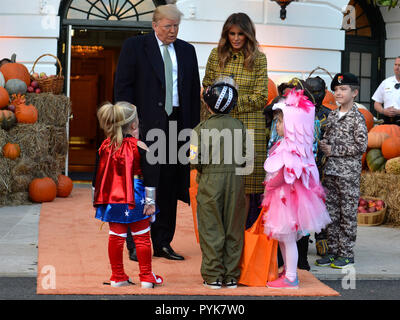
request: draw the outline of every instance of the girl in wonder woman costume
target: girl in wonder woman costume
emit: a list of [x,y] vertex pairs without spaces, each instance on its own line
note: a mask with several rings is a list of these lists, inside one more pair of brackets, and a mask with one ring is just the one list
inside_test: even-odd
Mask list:
[[138,140],[139,134],[139,123],[136,107],[126,102],[119,102],[114,105],[110,104],[105,104],[98,110],[97,115],[101,128],[105,131],[106,138],[99,149],[94,184],[94,205],[96,209],[96,218],[109,223],[109,231],[108,252],[112,273],[110,280],[111,286],[116,287],[126,286],[132,283],[124,271],[123,258],[123,249],[129,225],[136,246],[139,269],[139,276],[142,288],[153,288],[155,284],[162,284],[163,279],[152,272],[150,229],[150,222],[154,221],[156,211],[155,200],[155,182],[146,159],[146,145]]
[[331,221],[324,203],[324,191],[320,183],[318,170],[315,161],[313,152],[315,108],[312,102],[304,95],[302,90],[293,89],[285,96],[285,100],[273,106],[274,116],[277,121],[276,127],[278,135],[282,137],[270,149],[269,156],[263,165],[266,171],[265,190],[262,205],[267,208],[264,218],[264,232],[270,237],[278,240],[284,262],[285,270],[277,280],[267,283],[267,287],[274,288],[297,289],[299,283],[297,275],[297,266],[298,254],[296,241],[308,232],[319,232]]

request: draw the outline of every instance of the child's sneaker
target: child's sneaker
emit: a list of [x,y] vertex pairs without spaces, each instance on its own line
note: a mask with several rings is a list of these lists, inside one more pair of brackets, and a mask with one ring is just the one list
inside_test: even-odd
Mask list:
[[236,280],[232,280],[230,281],[225,284],[226,286],[226,288],[231,289],[236,289],[237,287],[237,282]]
[[297,275],[296,278],[294,281],[290,281],[286,276],[282,276],[276,280],[269,282],[268,281],[266,286],[269,288],[276,289],[298,289],[299,287],[299,283]]
[[333,268],[341,269],[349,267],[354,265],[354,258],[341,257],[337,257],[331,264],[330,266]]
[[208,284],[205,280],[203,283],[203,285],[207,288],[216,290],[217,289],[221,289],[222,285],[223,284],[219,281],[221,280],[217,280],[217,281],[209,283]]
[[141,288],[146,288],[146,289],[150,288],[154,288],[156,284],[157,285],[161,285],[163,282],[163,278],[160,276],[156,275],[153,273],[152,272],[153,279],[150,281],[141,281]]
[[326,255],[320,259],[318,259],[315,261],[315,265],[322,267],[326,267],[331,266],[332,263],[335,259],[336,258],[335,255],[331,254],[328,254]]
[[131,285],[135,284],[129,279],[125,281],[110,281],[111,288],[112,287],[122,287]]

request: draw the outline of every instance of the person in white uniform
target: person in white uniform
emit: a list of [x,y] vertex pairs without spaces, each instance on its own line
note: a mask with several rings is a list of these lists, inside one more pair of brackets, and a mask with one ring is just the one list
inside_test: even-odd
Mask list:
[[374,107],[378,114],[381,114],[385,124],[396,124],[400,125],[400,56],[395,59],[394,68],[394,75],[388,78],[383,81],[375,92],[372,98],[375,102]]

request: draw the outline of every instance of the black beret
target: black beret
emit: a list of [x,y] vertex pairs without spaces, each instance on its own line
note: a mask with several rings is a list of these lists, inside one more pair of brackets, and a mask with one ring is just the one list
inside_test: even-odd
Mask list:
[[331,90],[334,91],[334,88],[339,85],[348,85],[359,86],[359,82],[358,77],[351,73],[337,73],[331,83]]

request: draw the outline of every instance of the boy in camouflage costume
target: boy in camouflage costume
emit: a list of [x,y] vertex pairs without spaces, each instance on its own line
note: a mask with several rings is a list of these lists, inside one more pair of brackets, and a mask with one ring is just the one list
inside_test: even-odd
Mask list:
[[315,262],[317,266],[330,266],[334,268],[344,268],[354,264],[354,250],[357,228],[357,210],[360,193],[361,159],[367,147],[367,130],[364,118],[354,103],[354,99],[358,93],[359,83],[357,77],[350,73],[340,74],[335,75],[330,88],[335,92],[335,98],[341,107],[329,113],[326,125],[326,129],[320,147],[326,157],[323,185],[326,189],[326,206],[333,222],[327,227],[328,241],[328,254]]

